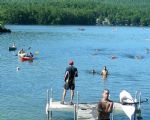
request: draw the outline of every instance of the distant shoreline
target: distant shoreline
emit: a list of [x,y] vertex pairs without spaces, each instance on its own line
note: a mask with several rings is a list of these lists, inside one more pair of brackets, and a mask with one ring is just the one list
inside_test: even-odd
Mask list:
[[145,0],[139,1],[141,0],[130,1],[132,0],[124,0],[124,2],[120,2],[116,3],[116,0],[82,0],[84,1],[78,0],[49,0],[38,1],[34,0],[28,1],[23,0],[19,1],[16,0],[8,1],[7,0],[1,3],[0,4],[0,9],[1,13],[0,18],[1,18],[0,22],[4,24],[13,24],[40,25],[93,25],[122,26],[150,26],[150,20],[149,15],[150,11],[149,9],[150,3]]
[[72,24],[68,25],[50,25],[46,24],[48,25],[42,24],[7,24],[5,25],[7,29],[7,26],[14,26],[12,25],[17,26],[73,26],[82,27],[86,26],[84,27],[88,26],[92,26],[93,28],[93,26],[98,27],[136,27],[143,28],[141,27],[146,28],[150,28],[150,26],[129,26],[119,25],[121,26],[117,25],[116,26],[110,25],[70,25]]

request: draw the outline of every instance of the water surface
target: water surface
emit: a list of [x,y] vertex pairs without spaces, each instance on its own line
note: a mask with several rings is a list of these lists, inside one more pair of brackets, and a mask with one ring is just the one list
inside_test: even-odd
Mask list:
[[[63,80],[65,69],[68,65],[69,59],[73,59],[79,72],[79,76],[76,80],[76,91],[79,91],[80,97],[80,102],[92,102],[99,101],[103,89],[106,88],[110,89],[110,97],[112,100],[119,101],[119,94],[121,90],[125,89],[131,93],[134,97],[135,91],[141,91],[143,99],[150,97],[149,91],[150,81],[149,83],[150,67],[150,53],[145,49],[150,47],[150,28],[128,27],[110,27],[88,26],[29,26],[9,25],[8,28],[12,29],[12,34],[0,34],[0,67],[1,71],[0,76],[0,120],[45,120],[46,118],[45,114],[46,94],[47,89],[53,88],[54,92],[54,99],[59,100],[61,99],[64,81]],[[28,52],[39,53],[35,56],[35,60],[32,62],[21,62],[16,55],[18,51],[9,53],[8,48],[14,41],[18,48],[18,50],[22,48]],[[106,80],[103,80],[98,74],[93,76],[93,75],[86,72],[94,69],[99,73],[105,64],[106,65],[110,74]],[[149,119],[150,104],[142,104],[142,114],[144,119],[147,120]],[[115,115],[115,120],[129,120],[123,114]],[[55,119],[67,120],[74,119],[70,116],[65,117],[62,114],[61,118],[56,117]],[[69,91],[66,99],[69,101],[70,96]],[[20,67],[20,71],[16,71],[16,67]],[[116,56],[118,59],[112,59],[112,56]],[[31,47],[30,51],[27,49]],[[82,30],[78,28],[84,28]],[[57,112],[55,116],[58,116]]]

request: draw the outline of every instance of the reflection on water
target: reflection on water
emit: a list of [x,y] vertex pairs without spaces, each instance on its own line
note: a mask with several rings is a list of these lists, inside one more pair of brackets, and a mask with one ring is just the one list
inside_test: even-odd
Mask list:
[[[99,101],[101,94],[104,88],[108,88],[110,91],[110,97],[112,100],[119,101],[119,94],[122,89],[127,89],[133,96],[136,90],[140,90],[142,93],[142,98],[149,98],[149,90],[150,81],[149,83],[150,67],[150,56],[145,52],[145,48],[149,48],[149,42],[145,40],[145,37],[150,39],[149,28],[141,29],[143,28],[129,27],[117,27],[115,32],[112,27],[84,26],[84,30],[78,30],[79,26],[7,26],[14,31],[10,34],[0,34],[0,46],[1,50],[0,55],[0,66],[1,70],[0,79],[0,107],[1,111],[0,115],[2,120],[42,120],[46,118],[45,114],[46,94],[46,90],[52,87],[54,90],[54,97],[56,101],[61,99],[64,81],[63,75],[68,64],[68,59],[72,59],[75,61],[75,65],[79,71],[79,76],[76,80],[76,91],[79,91],[80,97],[80,102],[91,102]],[[36,54],[35,59],[31,62],[22,62],[18,59],[17,52],[9,52],[8,47],[15,41],[18,50],[23,49],[27,51]],[[142,104],[142,114],[144,119],[148,119],[150,107],[149,104]],[[100,74],[101,68],[106,65],[109,72],[107,79],[103,80]],[[72,115],[65,113],[65,119],[63,113],[61,118],[57,117],[62,113],[54,113],[55,119],[69,120],[73,119]],[[129,120],[123,113],[114,113],[115,120]],[[70,99],[70,94],[68,90],[66,101]],[[91,71],[93,69],[97,72],[93,75]],[[16,67],[20,67],[20,71],[16,71]],[[116,55],[117,59],[113,60],[112,57]]]

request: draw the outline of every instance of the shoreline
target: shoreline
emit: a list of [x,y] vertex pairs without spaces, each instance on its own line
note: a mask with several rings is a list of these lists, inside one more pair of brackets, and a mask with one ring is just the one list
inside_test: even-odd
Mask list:
[[3,25],[7,28],[7,26],[62,26],[64,27],[67,26],[65,27],[70,26],[78,26],[82,27],[86,26],[84,27],[88,26],[95,27],[93,26],[98,27],[129,27],[142,28],[150,28],[150,26],[130,26],[124,25],[126,26],[122,25],[72,25],[74,24],[66,25],[56,25],[58,24],[54,25],[52,25],[46,24],[48,25],[42,24],[7,24]]

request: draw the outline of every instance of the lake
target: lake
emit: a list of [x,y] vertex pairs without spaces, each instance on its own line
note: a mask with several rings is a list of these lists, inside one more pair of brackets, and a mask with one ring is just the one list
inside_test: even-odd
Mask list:
[[[12,30],[12,34],[0,34],[0,72],[0,119],[3,120],[46,120],[45,110],[46,100],[46,93],[47,89],[53,88],[54,96],[54,100],[60,100],[62,96],[64,81],[64,73],[70,59],[73,59],[79,72],[79,76],[76,80],[76,91],[79,91],[80,97],[80,102],[97,102],[101,99],[101,94],[104,88],[108,88],[110,91],[110,100],[119,101],[119,93],[124,89],[130,92],[134,96],[136,91],[141,91],[142,95],[142,99],[150,98],[150,66],[150,51],[145,49],[150,49],[150,27],[113,27],[91,26],[35,26],[13,25],[7,25],[6,27]],[[33,62],[21,62],[16,55],[18,51],[22,48],[28,52],[36,53]],[[88,73],[94,68],[99,74],[103,67],[103,66],[107,66],[109,73],[108,79],[104,80],[97,74],[93,75]],[[142,116],[144,120],[148,120],[149,118],[150,105],[146,103],[142,105]],[[72,116],[62,115],[62,116],[56,113],[56,120],[69,120],[73,119]],[[14,41],[17,46],[17,51],[9,53],[8,48]],[[126,116],[122,114],[117,114],[114,120],[129,120]],[[69,101],[70,95],[69,90],[65,101]],[[19,67],[20,71],[16,71],[17,67]],[[111,59],[114,55],[116,59]]]

